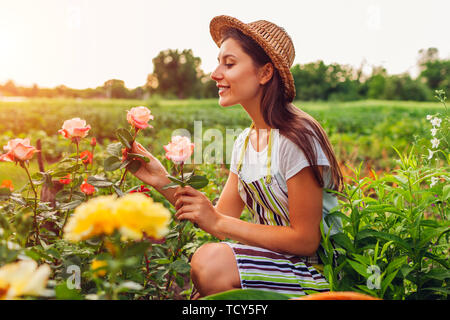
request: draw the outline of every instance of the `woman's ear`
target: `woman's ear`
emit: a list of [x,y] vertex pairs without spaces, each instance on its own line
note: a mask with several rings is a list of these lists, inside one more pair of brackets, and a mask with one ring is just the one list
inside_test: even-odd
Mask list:
[[270,62],[269,62],[260,68],[260,84],[263,85],[264,85],[272,78],[274,70],[273,64]]

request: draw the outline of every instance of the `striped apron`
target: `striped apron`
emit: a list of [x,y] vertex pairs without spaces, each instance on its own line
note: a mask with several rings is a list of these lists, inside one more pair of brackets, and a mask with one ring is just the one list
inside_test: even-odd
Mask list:
[[[231,242],[223,242],[231,247],[234,253],[239,271],[242,289],[256,289],[280,292],[292,297],[320,292],[329,291],[329,286],[324,276],[318,271],[320,262],[317,254],[307,257],[283,254],[257,247]],[[290,226],[289,214],[287,206],[287,194],[279,185],[276,178],[271,176],[271,164],[272,130],[271,130],[268,144],[267,175],[257,180],[250,182],[245,182],[242,178],[241,169],[244,156],[249,140],[249,135],[246,138],[237,167],[239,179],[238,190],[253,218],[253,223],[278,226]],[[248,134],[253,129],[253,123]],[[280,194],[285,198],[280,200]]]

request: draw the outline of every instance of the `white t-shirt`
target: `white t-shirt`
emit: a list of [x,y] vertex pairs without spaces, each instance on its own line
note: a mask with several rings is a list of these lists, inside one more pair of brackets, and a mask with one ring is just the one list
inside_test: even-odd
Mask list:
[[[278,129],[273,129],[272,144],[272,158],[271,171],[272,175],[276,177],[283,189],[287,192],[287,180],[309,165],[308,161],[303,152],[296,144],[286,137],[280,134]],[[254,148],[249,140],[245,153],[241,171],[242,179],[247,182],[253,181],[267,175],[267,168],[268,146],[266,145],[264,149],[258,152]],[[245,140],[249,132],[250,128],[246,128],[237,138],[234,144],[231,158],[230,169],[233,173],[237,174],[237,166]],[[317,156],[317,165],[327,166],[324,171],[325,186],[328,186],[330,177],[329,162],[318,141],[314,139]]]

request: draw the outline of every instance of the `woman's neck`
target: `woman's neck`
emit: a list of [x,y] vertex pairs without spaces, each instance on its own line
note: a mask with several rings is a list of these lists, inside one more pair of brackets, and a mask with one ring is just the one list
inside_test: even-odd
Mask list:
[[260,110],[260,104],[258,103],[252,103],[254,104],[249,104],[243,105],[244,108],[249,115],[252,120],[254,124],[254,128],[256,131],[263,130],[270,130],[271,128],[265,121],[262,114]]

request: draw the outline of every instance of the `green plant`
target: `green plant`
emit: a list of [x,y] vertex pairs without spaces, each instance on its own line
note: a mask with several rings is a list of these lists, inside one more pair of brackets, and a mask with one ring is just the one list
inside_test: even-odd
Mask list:
[[[331,215],[341,218],[343,222],[343,231],[332,236],[323,234],[323,238],[325,253],[321,255],[325,265],[325,274],[333,291],[357,291],[386,299],[447,299],[450,292],[449,284],[450,278],[449,263],[450,247],[449,243],[450,229],[448,203],[450,195],[448,166],[449,162],[448,144],[438,151],[443,155],[444,161],[431,162],[429,158],[417,152],[418,147],[412,146],[407,154],[403,154],[394,148],[398,155],[398,169],[379,177],[374,171],[371,177],[361,177],[361,168],[352,168],[354,175],[350,184],[346,184],[342,192],[337,193],[341,199],[339,205]],[[448,138],[448,113],[443,116],[444,125],[441,140]],[[446,113],[445,96],[442,92],[437,92],[439,100],[444,104]],[[331,258],[336,252],[339,256],[335,265]]]

